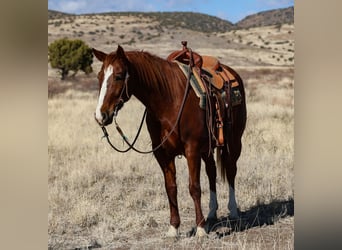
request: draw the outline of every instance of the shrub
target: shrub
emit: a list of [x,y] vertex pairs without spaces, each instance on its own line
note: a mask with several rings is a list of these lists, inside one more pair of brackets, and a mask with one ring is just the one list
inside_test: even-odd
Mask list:
[[92,72],[92,68],[91,65],[93,61],[92,58],[93,58],[92,51],[82,40],[68,40],[67,38],[63,38],[55,41],[48,46],[48,60],[52,68],[56,68],[60,70],[61,80],[64,80],[70,71],[74,71],[73,77],[75,76],[79,70],[83,71],[87,74]]

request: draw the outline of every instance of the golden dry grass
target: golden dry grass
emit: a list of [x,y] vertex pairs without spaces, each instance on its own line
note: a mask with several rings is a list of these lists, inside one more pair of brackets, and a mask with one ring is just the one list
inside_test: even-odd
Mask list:
[[[56,26],[52,21],[48,26],[48,43],[63,37],[83,39],[90,46],[108,52],[115,50],[118,43],[123,45],[125,50],[146,50],[165,58],[172,50],[181,49],[180,40],[187,40],[190,48],[200,53],[216,56],[223,62],[235,68],[245,81],[247,97],[248,120],[243,140],[243,150],[239,160],[236,181],[236,196],[242,219],[234,223],[227,221],[228,187],[218,178],[217,184],[219,208],[218,213],[219,221],[214,232],[200,241],[193,237],[189,238],[185,235],[195,224],[193,203],[188,190],[188,172],[184,157],[176,160],[177,168],[178,197],[181,220],[181,238],[175,243],[165,239],[164,235],[169,223],[169,209],[161,170],[152,155],[142,155],[132,152],[121,154],[114,152],[102,138],[102,131],[95,122],[93,116],[97,100],[97,81],[94,73],[87,77],[82,75],[69,82],[60,82],[55,70],[48,66],[49,86],[48,113],[48,155],[49,159],[48,182],[48,201],[49,205],[48,222],[48,249],[82,249],[93,248],[118,249],[294,249],[294,233],[293,201],[294,195],[294,83],[293,79],[294,41],[294,25],[282,25],[280,30],[273,26],[209,34],[179,28],[159,30],[159,23],[146,19],[135,19],[129,16],[113,17],[104,15],[84,16],[80,15],[72,22],[61,18],[61,26]],[[132,99],[119,114],[119,122],[129,139],[134,137],[144,109],[137,100]],[[202,164],[201,180],[202,188],[202,206],[204,214],[208,213],[209,190],[207,178]],[[150,140],[145,126],[137,145],[141,149],[150,149]],[[120,147],[124,145],[112,125],[109,130],[113,142]],[[95,60],[93,66],[95,73],[101,65]],[[144,35],[139,36],[137,29]]]
[[[132,152],[121,154],[113,151],[105,140],[101,140],[102,132],[94,120],[93,115],[97,99],[97,90],[82,90],[82,82],[97,82],[94,78],[67,83],[64,90],[51,96],[48,101],[48,153],[49,157],[48,192],[49,211],[48,218],[49,248],[54,249],[98,247],[105,249],[122,248],[138,248],[193,249],[201,248],[230,249],[293,249],[293,222],[294,172],[293,155],[294,151],[293,68],[254,69],[240,68],[238,71],[245,80],[247,96],[248,118],[247,126],[243,139],[243,150],[238,163],[238,171],[236,179],[236,198],[244,219],[232,225],[226,225],[228,191],[227,184],[218,179],[217,185],[219,206],[218,217],[222,220],[216,231],[209,234],[208,238],[200,240],[186,237],[186,233],[195,223],[193,203],[188,190],[188,172],[184,158],[176,160],[177,168],[178,196],[181,220],[181,239],[175,242],[168,241],[164,236],[169,220],[169,209],[161,170],[152,155],[142,155]],[[144,108],[137,100],[131,99],[119,113],[119,123],[129,138],[133,138],[139,124]],[[207,178],[202,164],[201,180],[202,188],[202,206],[204,214],[208,213],[209,190]],[[143,149],[150,148],[150,141],[145,126],[137,146]],[[118,147],[124,145],[112,125],[109,129],[112,139]],[[61,86],[65,84],[51,79],[51,86]],[[229,227],[236,228],[228,234],[225,233]]]

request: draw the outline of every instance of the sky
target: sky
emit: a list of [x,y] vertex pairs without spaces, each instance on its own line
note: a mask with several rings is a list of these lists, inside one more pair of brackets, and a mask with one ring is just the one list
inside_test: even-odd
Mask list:
[[270,10],[280,8],[285,8],[290,6],[294,6],[294,0],[111,0],[48,0],[48,9],[75,14],[85,14],[107,12],[132,11],[145,12],[186,11],[197,12],[214,16],[236,23],[248,15],[257,13],[261,11]]

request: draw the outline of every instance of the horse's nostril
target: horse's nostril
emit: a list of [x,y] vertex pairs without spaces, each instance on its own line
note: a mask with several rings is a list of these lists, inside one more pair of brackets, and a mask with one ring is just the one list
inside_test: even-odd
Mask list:
[[105,111],[105,113],[102,113],[103,120],[104,124],[108,119],[108,115]]

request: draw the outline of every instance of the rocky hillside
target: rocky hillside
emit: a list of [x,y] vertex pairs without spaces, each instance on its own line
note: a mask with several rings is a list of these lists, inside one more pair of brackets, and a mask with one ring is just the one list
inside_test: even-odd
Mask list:
[[274,25],[291,24],[295,23],[294,22],[294,7],[288,7],[290,8],[279,9],[268,11],[261,12],[256,14],[250,15],[246,17],[237,23],[236,23],[235,27],[238,28],[247,28],[258,27]]
[[76,15],[70,14],[69,14],[57,11],[52,10],[48,10],[48,19],[49,21],[55,19],[63,18],[68,17],[74,16]]
[[238,29],[231,23],[215,17],[197,13],[183,12],[161,13],[123,12],[82,15],[75,15],[52,11],[48,11],[48,44],[60,38],[79,39],[84,41],[90,46],[108,52],[114,51],[119,43],[127,50],[145,50],[165,58],[172,50],[181,49],[181,40],[187,40],[190,47],[199,53],[216,56],[221,60],[231,65],[252,66],[282,65],[291,66],[294,62],[294,24],[273,25],[246,29],[242,28]]
[[[289,7],[289,8],[266,11],[248,16],[235,24],[231,22],[212,16],[204,14],[191,12],[113,12],[100,14],[100,15],[111,16],[118,18],[121,16],[128,16],[140,18],[146,18],[151,20],[151,22],[155,21],[159,22],[161,28],[181,28],[208,33],[215,32],[226,32],[235,29],[257,27],[281,24],[294,24],[294,7]],[[52,10],[48,10],[48,15],[49,21],[56,19],[65,18],[73,19],[77,15],[68,14]],[[87,16],[91,16],[94,14],[84,15]]]
[[[120,18],[122,16],[126,16],[135,18],[150,19],[151,22],[157,22],[160,24],[160,28],[182,28],[197,31],[209,33],[210,32],[225,32],[234,29],[235,27],[231,22],[212,16],[204,14],[191,12],[112,12],[99,14],[96,15],[116,18]],[[49,10],[48,14],[49,22],[56,19],[65,18],[74,19],[77,15],[68,14]],[[92,17],[94,14],[83,15],[86,16]]]

